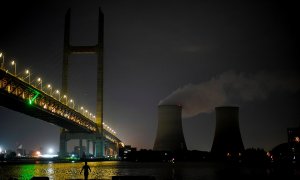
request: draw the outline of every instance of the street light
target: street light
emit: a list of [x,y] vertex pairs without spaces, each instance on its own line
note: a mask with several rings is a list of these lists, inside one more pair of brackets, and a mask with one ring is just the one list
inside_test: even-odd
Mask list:
[[65,95],[63,95],[63,98],[66,99],[65,103],[67,106],[67,104],[68,100],[67,102],[67,96]]
[[84,107],[81,106],[80,110],[82,110],[82,114],[84,115]]
[[72,100],[74,99],[70,99],[70,103],[72,103],[72,107],[74,110],[75,105],[74,101]]
[[50,89],[50,91],[49,95],[52,96],[52,87],[49,83],[47,86],[48,89]]
[[28,78],[28,82],[30,86],[30,71],[29,70],[25,70],[25,73],[29,75],[26,77],[25,78],[29,77]]
[[58,99],[60,102],[60,94],[59,90],[56,90],[55,93],[58,94]]
[[13,64],[14,68],[14,75],[16,76],[17,75],[16,72],[16,62],[13,60],[11,63],[12,66]]
[[2,58],[1,68],[4,68],[4,55],[1,51],[0,54],[0,58]]
[[43,79],[39,78],[37,80],[39,83],[40,84],[42,85],[40,87],[41,91],[43,91],[42,80]]

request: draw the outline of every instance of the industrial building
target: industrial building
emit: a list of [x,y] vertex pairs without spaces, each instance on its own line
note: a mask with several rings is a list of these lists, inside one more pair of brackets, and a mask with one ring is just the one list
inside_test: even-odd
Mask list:
[[154,145],[153,150],[158,151],[186,151],[187,149],[183,132],[182,125],[182,119],[181,117],[182,107],[177,105],[159,105],[158,108],[158,122],[157,133]]
[[239,124],[239,107],[229,106],[222,106],[220,107],[216,107],[215,109],[216,123],[215,133],[212,148],[211,147],[211,152],[214,157],[221,158],[232,158],[241,156],[243,151],[244,151],[244,147],[240,131]]

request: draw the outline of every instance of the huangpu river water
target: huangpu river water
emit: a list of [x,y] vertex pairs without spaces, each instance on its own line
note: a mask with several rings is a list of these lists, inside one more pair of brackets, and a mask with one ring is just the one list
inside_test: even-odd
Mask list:
[[[264,177],[266,179],[271,174],[271,169],[266,168],[248,167],[239,166],[231,164],[218,163],[214,162],[185,162],[167,163],[131,162],[109,161],[105,161],[101,162],[88,162],[88,164],[91,168],[91,172],[89,175],[89,179],[102,179],[111,180],[113,176],[151,176],[155,178],[155,180],[207,180],[232,179],[251,179]],[[46,176],[54,180],[77,179],[84,179],[83,174],[80,174],[81,169],[84,164],[83,162],[69,163],[56,163],[48,162],[50,163],[36,164],[0,164],[0,179],[5,180],[10,178],[21,179],[30,179],[33,177],[37,177]]]

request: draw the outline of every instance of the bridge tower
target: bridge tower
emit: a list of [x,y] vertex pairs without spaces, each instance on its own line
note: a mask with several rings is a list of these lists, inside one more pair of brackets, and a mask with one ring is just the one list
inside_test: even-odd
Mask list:
[[[103,42],[104,20],[104,15],[99,7],[98,30],[98,42],[96,45],[88,46],[74,46],[70,44],[70,31],[71,11],[69,8],[65,16],[64,42],[63,66],[62,69],[62,93],[68,94],[68,84],[69,62],[69,56],[73,54],[97,54],[97,80],[96,115],[96,123],[98,126],[99,133],[96,138],[94,137],[92,141],[95,146],[93,149],[96,157],[103,157],[104,153],[103,132]],[[66,148],[67,140],[76,137],[75,133],[69,132],[63,129],[60,136],[60,154],[65,156],[66,152]],[[87,139],[91,135],[85,135],[81,133],[78,133],[78,139],[80,139],[80,145],[83,139]]]

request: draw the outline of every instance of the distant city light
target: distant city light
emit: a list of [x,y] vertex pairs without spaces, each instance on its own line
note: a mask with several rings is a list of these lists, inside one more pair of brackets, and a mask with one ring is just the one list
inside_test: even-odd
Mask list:
[[40,156],[41,154],[41,152],[40,151],[36,151],[36,156]]
[[45,155],[41,155],[41,157],[46,158],[51,158],[58,157],[58,155],[48,154],[43,154]]
[[57,154],[53,154],[54,152],[54,151],[51,147],[50,149],[49,147],[48,152],[49,153],[43,154],[39,151],[36,151],[34,155],[34,157],[38,158],[42,157],[40,158],[51,158],[58,157],[58,155]]

